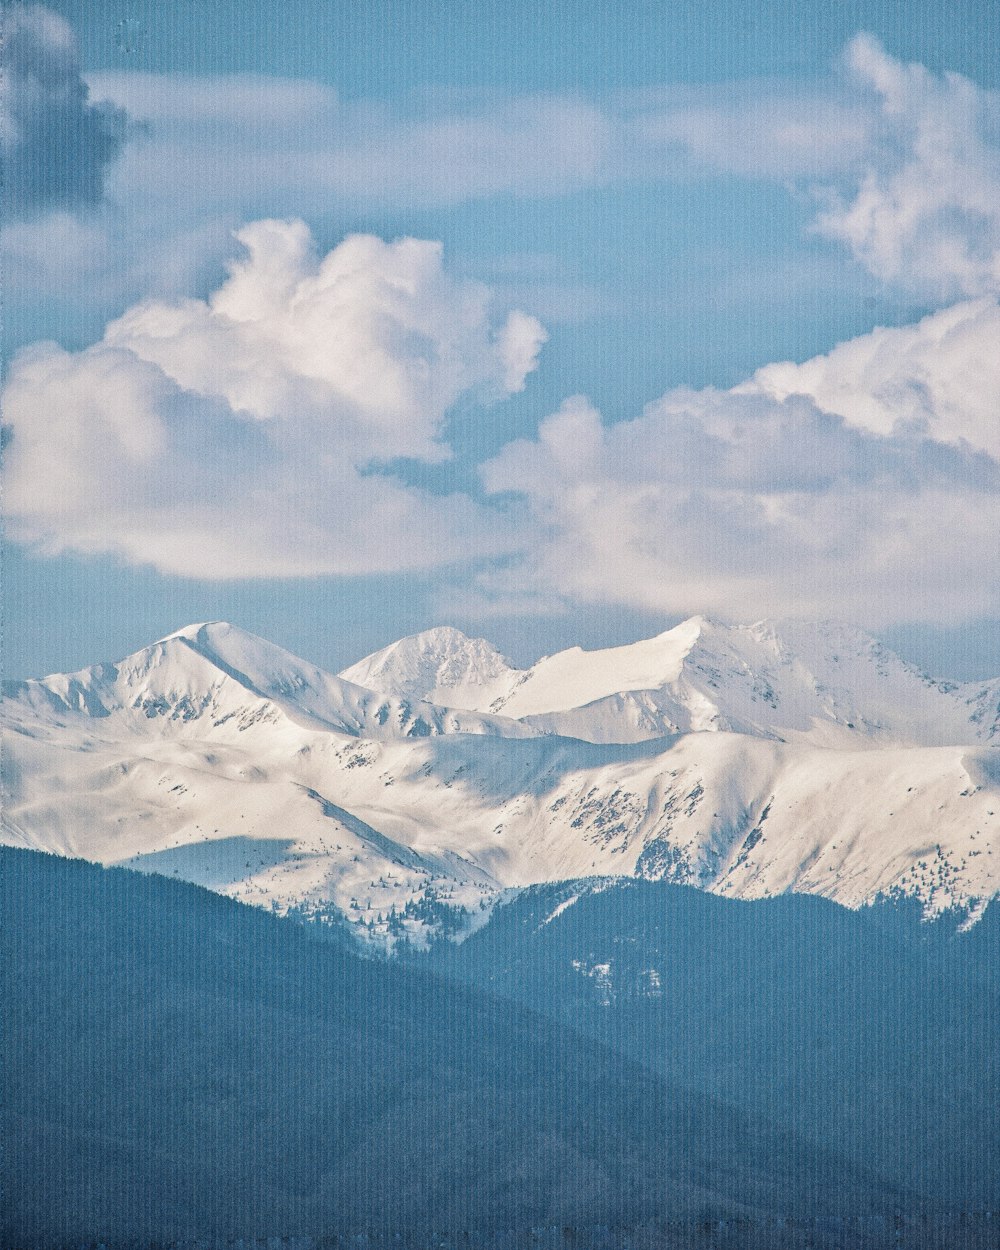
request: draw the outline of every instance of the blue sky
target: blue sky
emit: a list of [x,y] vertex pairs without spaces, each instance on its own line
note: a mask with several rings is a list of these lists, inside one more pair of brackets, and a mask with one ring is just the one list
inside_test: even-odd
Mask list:
[[194,619],[229,618],[334,669],[402,634],[446,621],[491,638],[521,661],[568,644],[601,645],[657,631],[695,610],[739,620],[766,615],[839,615],[873,629],[942,675],[995,673],[999,435],[994,407],[1000,277],[1000,145],[995,18],[984,4],[547,5],[291,4],[142,5],[110,2],[7,7],[9,89],[2,102],[7,450],[4,661],[7,676],[69,668],[124,653]]

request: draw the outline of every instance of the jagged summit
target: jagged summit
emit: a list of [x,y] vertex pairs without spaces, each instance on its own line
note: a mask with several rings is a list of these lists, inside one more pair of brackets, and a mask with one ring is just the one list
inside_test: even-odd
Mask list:
[[422,699],[447,707],[486,710],[521,675],[492,644],[482,638],[471,638],[452,626],[438,626],[404,638],[376,652],[341,672],[340,677],[357,684],[403,697]]
[[489,642],[443,625],[398,640],[334,676],[274,644],[226,621],[195,622],[116,662],[6,686],[9,701],[51,715],[82,711],[91,716],[159,709],[162,714],[189,719],[262,699],[298,721],[353,734],[383,737],[398,722],[424,732],[490,732],[512,737],[548,733],[599,743],[644,741],[678,733],[727,731],[786,741],[804,738],[822,746],[947,745],[994,742],[1000,733],[1000,681],[959,684],[933,681],[861,629],[835,622],[759,622],[733,625],[696,615],[653,637],[629,644],[587,651],[575,646],[543,658],[526,670],[516,668]]

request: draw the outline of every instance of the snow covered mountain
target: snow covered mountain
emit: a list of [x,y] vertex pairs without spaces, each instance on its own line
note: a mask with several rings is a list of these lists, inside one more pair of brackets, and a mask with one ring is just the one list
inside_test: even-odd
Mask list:
[[[488,645],[446,629],[406,639],[345,672],[381,685],[378,691],[329,674],[234,626],[193,625],[118,663],[9,686],[4,698],[3,841],[171,874],[268,907],[347,917],[359,935],[390,944],[403,935],[420,942],[429,930],[463,931],[486,919],[499,892],[536,883],[598,876],[670,879],[738,898],[811,891],[854,907],[893,890],[916,895],[933,911],[956,903],[974,911],[1000,890],[1000,758],[996,682],[960,686],[933,682],[857,631],[832,626],[728,627],[697,618],[644,643],[590,653],[574,648],[519,673]],[[472,708],[441,706],[452,698]]]
[[41,727],[63,728],[75,714],[99,721],[111,717],[116,727],[141,735],[149,733],[149,721],[158,720],[160,734],[190,736],[192,725],[230,726],[240,732],[262,722],[280,730],[287,724],[367,738],[419,737],[452,732],[532,736],[532,729],[488,715],[466,714],[420,702],[419,698],[382,695],[328,674],[272,644],[222,621],[191,625],[114,664],[102,664],[77,673],[8,684],[5,688],[6,707],[17,724],[23,717]]
[[631,742],[691,731],[729,731],[792,740],[805,738],[819,745],[860,745],[871,742],[926,746],[991,741],[1000,734],[1000,681],[960,685],[933,681],[860,630],[832,623],[726,625],[696,616],[654,638],[624,646],[588,652],[576,647],[542,659],[527,670],[516,670],[484,640],[467,638],[455,629],[434,629],[400,641],[342,672],[343,678],[406,697],[427,699],[445,706],[503,714],[544,730],[596,742]]
[[391,693],[405,698],[429,700],[442,706],[470,710],[488,708],[491,703],[504,698],[523,675],[486,640],[470,638],[455,628],[446,626],[432,629],[396,642],[342,671],[341,678],[358,685]]

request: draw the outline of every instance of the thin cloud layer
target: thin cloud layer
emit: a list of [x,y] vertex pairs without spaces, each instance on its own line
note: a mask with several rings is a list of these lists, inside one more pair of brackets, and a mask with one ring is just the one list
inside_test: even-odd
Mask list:
[[309,81],[241,75],[201,78],[132,73],[104,73],[89,76],[94,96],[124,109],[144,126],[127,153],[117,181],[122,194],[160,197],[176,178],[197,189],[205,204],[231,203],[233,195],[294,198],[304,212],[318,211],[333,198],[355,204],[448,205],[505,194],[527,197],[559,195],[604,182],[617,161],[614,115],[584,98],[545,94],[511,98],[451,99],[445,92],[440,99],[415,98],[409,111],[391,111],[379,101],[342,102],[331,88]]
[[2,56],[0,82],[0,222],[30,219],[51,210],[92,207],[101,201],[109,167],[121,150],[125,131],[124,113],[110,103],[91,104],[87,86],[82,79],[75,36],[66,21],[45,8],[8,4],[0,17]]
[[[1000,292],[1000,108],[997,95],[954,73],[941,76],[894,59],[871,36],[858,36],[824,79],[667,86],[593,100],[579,95],[424,94],[405,101],[343,100],[329,87],[315,82],[243,75],[199,77],[117,72],[90,75],[91,105],[79,80],[71,36],[61,20],[36,9],[31,47],[59,51],[65,89],[39,93],[29,72],[7,75],[3,113],[8,157],[35,172],[17,179],[20,214],[96,202],[103,184],[121,213],[83,231],[50,216],[4,229],[0,249],[12,289],[35,289],[61,301],[104,298],[105,316],[148,292],[172,293],[200,286],[225,254],[225,238],[237,222],[292,213],[325,222],[330,215],[440,208],[498,198],[541,202],[587,190],[661,184],[697,197],[717,175],[787,185],[803,209],[803,229],[844,249],[896,296],[933,303]],[[580,305],[572,281],[564,276],[561,288],[519,297],[551,317],[574,316]],[[50,128],[56,95],[77,112],[57,133]],[[125,114],[135,122],[117,160]],[[15,114],[40,119],[34,129],[14,126]]]
[[847,616],[874,626],[905,619],[951,622],[999,611],[1000,441],[995,405],[1000,313],[995,301],[983,301],[938,313],[917,326],[866,335],[802,366],[772,365],[740,388],[670,391],[633,420],[610,425],[580,396],[542,423],[537,439],[514,442],[481,469],[486,490],[504,500],[522,528],[521,562],[478,578],[484,608],[534,601],[538,610],[599,603],[670,613],[713,611],[739,620],[756,615]]
[[228,280],[205,301],[146,302],[109,325],[102,341],[77,354],[43,342],[17,356],[3,397],[9,431],[5,503],[11,535],[49,551],[108,552],[170,572],[203,578],[385,572],[436,566],[498,548],[504,537],[465,496],[432,496],[378,470],[379,462],[401,457],[437,462],[451,453],[439,437],[447,411],[462,394],[488,403],[521,388],[546,334],[537,322],[517,312],[496,320],[485,287],[452,279],[443,269],[440,245],[406,238],[390,244],[369,236],[351,236],[322,259],[315,255],[307,228],[301,222],[263,221],[238,233],[248,257],[232,264]]

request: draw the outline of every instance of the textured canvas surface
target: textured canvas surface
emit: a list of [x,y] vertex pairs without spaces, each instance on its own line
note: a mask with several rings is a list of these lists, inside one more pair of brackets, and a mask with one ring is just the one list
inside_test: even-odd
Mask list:
[[150,0],[12,0],[0,9],[0,225],[3,589],[0,791],[3,1247],[545,1247],[995,1247],[1000,1237],[1000,599],[1000,23],[979,0],[788,2],[273,0],[155,3]]

